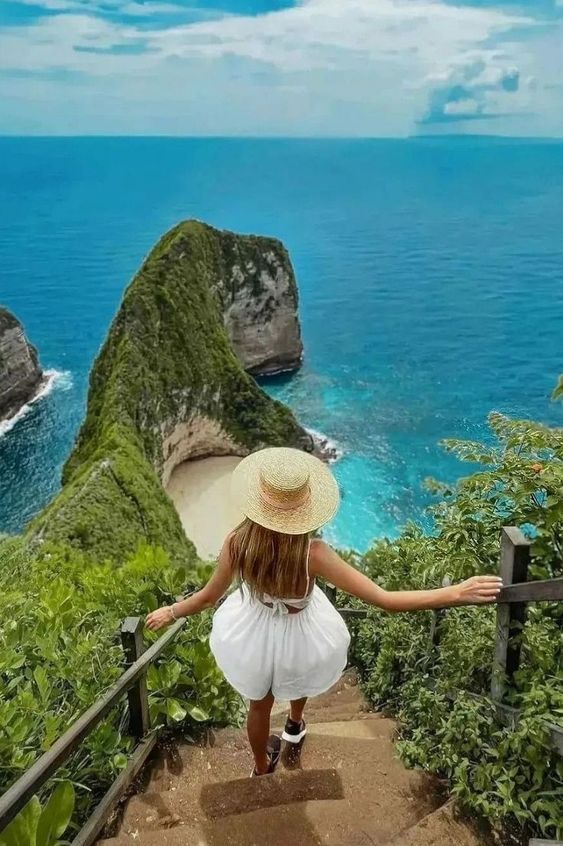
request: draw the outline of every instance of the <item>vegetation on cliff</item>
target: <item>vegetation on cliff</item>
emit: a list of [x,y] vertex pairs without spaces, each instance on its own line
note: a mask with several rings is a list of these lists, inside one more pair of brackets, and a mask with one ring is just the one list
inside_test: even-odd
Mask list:
[[122,560],[135,551],[140,541],[163,547],[176,562],[194,560],[194,548],[186,539],[174,507],[161,486],[171,440],[179,425],[186,425],[182,459],[215,451],[197,439],[197,428],[206,422],[214,423],[215,450],[239,455],[268,444],[311,447],[311,440],[288,409],[264,394],[233,353],[224,325],[223,302],[233,266],[257,265],[261,252],[278,252],[282,263],[288,258],[279,241],[224,233],[195,220],[178,224],[159,241],[126,291],[107,338],[91,372],[87,414],[74,449],[63,472],[63,490],[31,526],[34,537],[68,542],[99,560]]

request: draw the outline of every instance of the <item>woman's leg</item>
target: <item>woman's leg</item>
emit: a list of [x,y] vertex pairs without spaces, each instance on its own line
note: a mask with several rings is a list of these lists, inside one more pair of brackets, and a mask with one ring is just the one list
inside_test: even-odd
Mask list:
[[307,697],[296,700],[292,700],[290,703],[290,716],[291,720],[299,724],[303,718],[303,714],[307,701]]
[[256,774],[263,774],[268,771],[270,763],[267,752],[267,744],[270,732],[270,716],[274,701],[274,697],[271,692],[261,700],[251,700],[247,720],[247,728],[249,741],[251,746],[255,761]]

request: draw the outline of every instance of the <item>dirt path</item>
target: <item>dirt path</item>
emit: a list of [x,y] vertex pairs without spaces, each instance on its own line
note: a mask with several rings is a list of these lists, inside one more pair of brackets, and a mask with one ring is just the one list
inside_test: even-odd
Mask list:
[[[478,846],[483,843],[469,827],[455,820],[450,806],[441,807],[444,797],[436,780],[419,771],[406,769],[394,754],[395,723],[380,715],[369,713],[352,674],[348,674],[330,692],[312,702],[308,712],[309,732],[300,754],[284,755],[284,763],[274,775],[250,780],[252,763],[244,731],[227,729],[210,734],[205,745],[180,745],[154,764],[145,792],[128,800],[119,836],[102,842],[107,846],[259,846],[384,846]],[[285,716],[284,706],[274,719],[281,730]]]

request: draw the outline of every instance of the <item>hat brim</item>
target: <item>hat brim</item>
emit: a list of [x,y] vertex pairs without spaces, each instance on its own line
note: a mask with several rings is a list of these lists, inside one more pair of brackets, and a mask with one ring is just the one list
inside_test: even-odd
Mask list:
[[265,502],[260,495],[260,472],[262,467],[274,451],[283,458],[283,451],[295,455],[296,450],[285,448],[267,448],[254,453],[243,459],[233,472],[232,481],[232,489],[233,495],[244,515],[260,525],[273,531],[288,534],[305,534],[316,530],[330,521],[338,511],[340,500],[338,485],[330,469],[319,458],[304,452],[300,453],[309,471],[310,496],[305,503],[291,510],[282,509]]

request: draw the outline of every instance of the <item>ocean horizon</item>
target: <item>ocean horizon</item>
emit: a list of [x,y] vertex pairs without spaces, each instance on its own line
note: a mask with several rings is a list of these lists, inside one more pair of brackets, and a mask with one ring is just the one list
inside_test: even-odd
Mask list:
[[439,447],[442,438],[490,439],[486,417],[492,411],[563,425],[563,409],[549,399],[562,365],[560,324],[563,306],[563,244],[559,233],[563,201],[563,141],[483,136],[419,136],[408,139],[303,139],[129,136],[1,136],[0,141],[0,302],[19,317],[51,378],[48,391],[11,425],[0,425],[0,532],[18,532],[59,490],[61,470],[84,414],[89,370],[129,281],[159,237],[179,220],[195,216],[217,227],[279,237],[288,249],[298,278],[305,359],[300,372],[262,381],[266,391],[288,403],[305,427],[321,432],[336,443],[343,456],[334,466],[343,494],[342,510],[326,534],[334,544],[364,550],[374,537],[394,537],[410,519],[429,527],[423,511],[432,499],[422,485],[428,475],[450,482],[472,471]]

